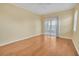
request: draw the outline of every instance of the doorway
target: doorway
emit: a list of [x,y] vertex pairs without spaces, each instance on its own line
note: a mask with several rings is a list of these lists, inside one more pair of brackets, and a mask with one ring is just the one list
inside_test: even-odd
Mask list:
[[52,36],[57,37],[58,37],[59,33],[59,21],[57,16],[55,17],[49,17],[45,18],[44,23],[44,28],[43,26],[44,30],[43,33],[44,31],[44,35]]

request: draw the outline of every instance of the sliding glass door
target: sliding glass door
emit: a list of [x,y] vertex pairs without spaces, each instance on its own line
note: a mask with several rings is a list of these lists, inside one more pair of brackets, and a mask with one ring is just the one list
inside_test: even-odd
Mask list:
[[54,36],[58,36],[59,28],[58,24],[59,26],[58,17],[49,17],[45,19],[44,24],[44,34],[47,35]]

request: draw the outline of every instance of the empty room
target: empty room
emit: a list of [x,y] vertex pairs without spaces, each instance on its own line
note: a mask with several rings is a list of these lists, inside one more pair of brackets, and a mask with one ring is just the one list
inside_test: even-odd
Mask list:
[[77,3],[0,3],[0,56],[78,56],[79,54],[79,4]]

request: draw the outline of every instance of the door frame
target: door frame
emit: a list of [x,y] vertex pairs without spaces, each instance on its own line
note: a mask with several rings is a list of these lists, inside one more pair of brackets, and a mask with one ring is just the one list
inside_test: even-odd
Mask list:
[[[46,19],[47,21],[47,18],[51,18],[56,17],[57,19],[56,31],[56,37],[59,37],[59,16],[53,16],[49,17],[46,17],[43,21],[43,33],[45,36],[44,31],[45,30],[44,27],[45,29],[44,25],[45,27],[44,23]],[[50,21],[51,21],[51,20],[50,19]]]

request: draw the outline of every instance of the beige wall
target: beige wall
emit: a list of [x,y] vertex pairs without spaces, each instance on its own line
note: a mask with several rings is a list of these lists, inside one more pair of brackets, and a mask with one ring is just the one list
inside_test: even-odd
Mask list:
[[34,35],[39,35],[41,32],[41,24],[40,17],[30,12],[15,6],[16,5],[8,4],[0,4],[0,45],[2,45],[7,44],[7,43],[16,41],[27,38],[28,37],[30,37]]
[[75,8],[75,10],[78,10],[78,16],[77,27],[77,31],[75,33],[74,31],[73,42],[78,53],[79,55],[79,3]]
[[73,10],[70,10],[63,13],[63,14],[59,16],[59,30],[60,36],[59,34],[60,37],[71,38],[71,36],[73,32]]
[[54,13],[49,14],[42,17],[43,19],[41,20],[44,20],[45,17],[52,16],[53,17],[54,16],[58,16],[59,18],[59,36],[62,37],[71,38],[70,34],[71,36],[73,29],[73,9],[69,10],[60,12]]

